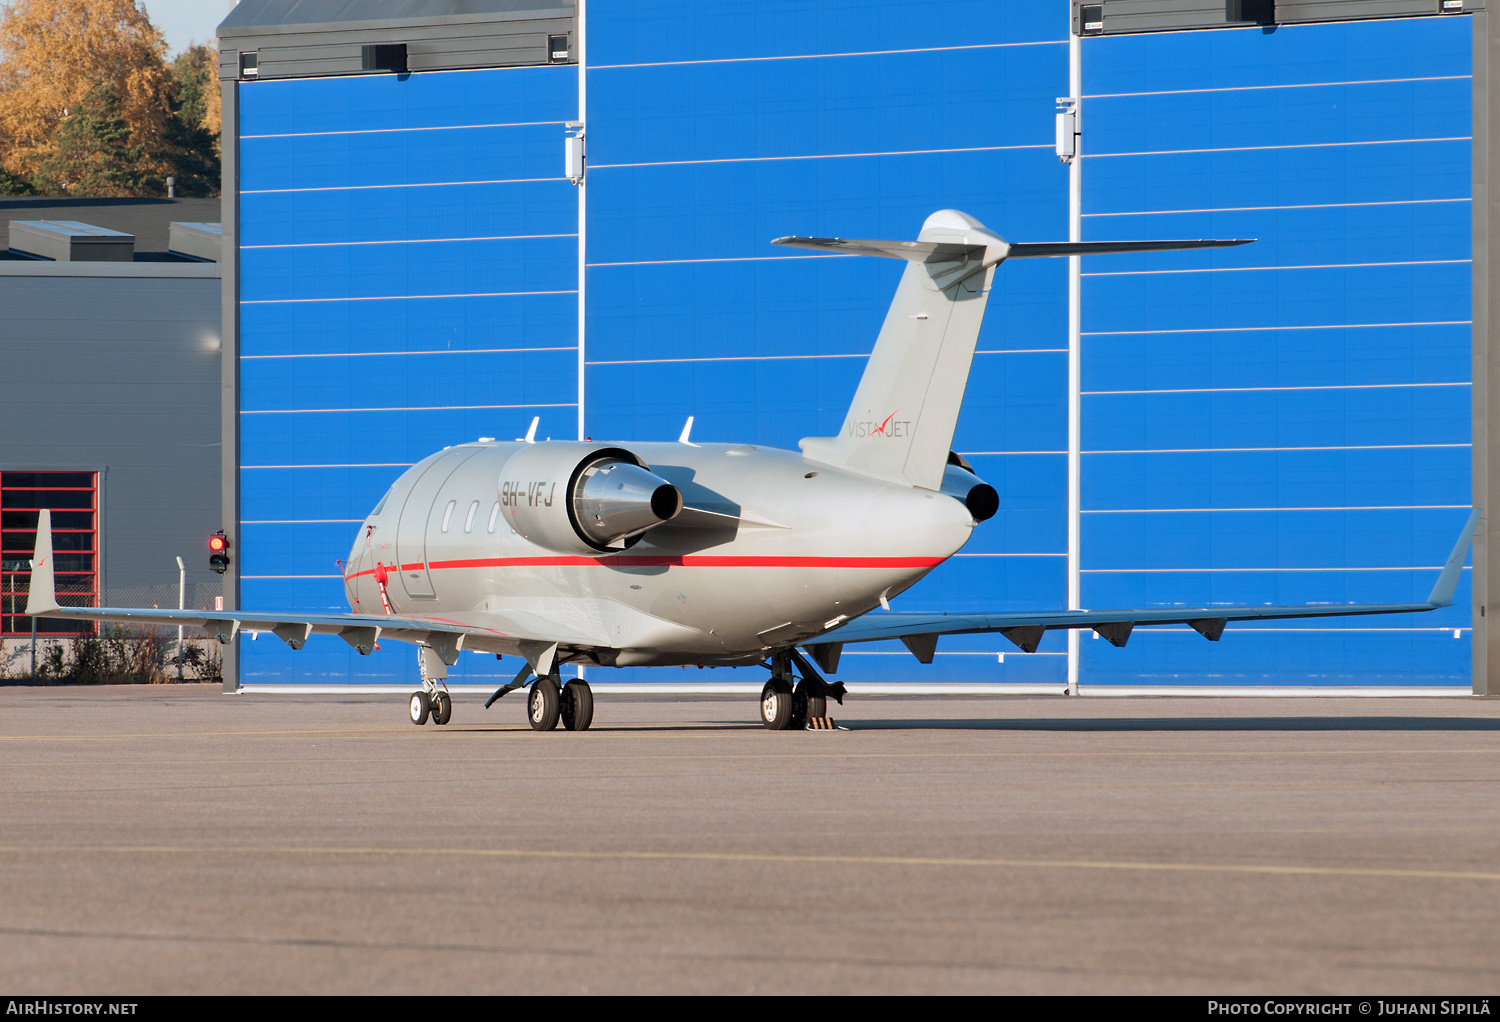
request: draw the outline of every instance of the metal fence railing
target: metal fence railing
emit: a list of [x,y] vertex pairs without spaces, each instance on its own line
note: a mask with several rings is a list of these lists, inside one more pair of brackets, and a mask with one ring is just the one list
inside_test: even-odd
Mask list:
[[[132,684],[220,680],[222,676],[222,648],[202,627],[184,627],[180,644],[177,626],[131,626],[116,624],[48,620],[35,639],[25,634],[0,635],[0,681],[75,684]],[[96,601],[91,590],[59,585],[56,596],[61,605],[176,609],[179,601],[177,585],[107,587]],[[216,583],[187,585],[183,604],[190,609],[211,609],[223,588]],[[29,629],[30,618],[16,617],[16,624]],[[63,625],[76,634],[54,634]]]

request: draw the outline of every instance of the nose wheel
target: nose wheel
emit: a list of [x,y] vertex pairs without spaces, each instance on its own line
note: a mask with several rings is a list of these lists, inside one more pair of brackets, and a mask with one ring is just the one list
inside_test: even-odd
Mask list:
[[427,723],[430,718],[435,725],[446,725],[451,719],[452,708],[450,695],[442,690],[430,695],[426,690],[419,690],[411,696],[409,710],[412,723],[419,726]]
[[440,687],[440,679],[446,678],[446,668],[441,667],[436,677],[429,671],[428,655],[432,652],[424,647],[418,647],[417,652],[418,670],[422,685],[421,689],[412,695],[410,701],[410,719],[414,725],[424,725],[430,718],[434,724],[445,725],[450,721],[452,712],[451,699],[444,687]]

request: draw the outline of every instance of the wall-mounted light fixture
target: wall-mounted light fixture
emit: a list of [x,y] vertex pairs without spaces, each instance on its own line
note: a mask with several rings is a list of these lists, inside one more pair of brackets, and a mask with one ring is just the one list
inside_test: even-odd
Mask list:
[[568,122],[565,127],[569,134],[565,141],[565,174],[574,185],[582,184],[585,172],[585,138],[584,125],[580,122]]

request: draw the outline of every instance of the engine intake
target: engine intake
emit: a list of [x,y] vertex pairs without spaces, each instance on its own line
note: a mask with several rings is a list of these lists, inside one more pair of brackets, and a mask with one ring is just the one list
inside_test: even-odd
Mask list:
[[525,445],[502,468],[498,494],[507,521],[520,535],[540,546],[559,551],[587,553],[625,549],[647,531],[673,519],[682,510],[682,496],[675,486],[651,472],[637,456],[626,450],[587,443],[552,441]]

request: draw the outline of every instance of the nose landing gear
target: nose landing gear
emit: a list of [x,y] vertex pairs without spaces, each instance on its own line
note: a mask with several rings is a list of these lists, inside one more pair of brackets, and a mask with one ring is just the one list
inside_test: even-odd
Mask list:
[[410,719],[414,725],[424,725],[430,718],[435,725],[445,725],[450,721],[452,712],[451,698],[440,678],[435,678],[429,670],[429,656],[440,665],[440,660],[425,647],[418,646],[418,665],[423,687],[410,697]]

